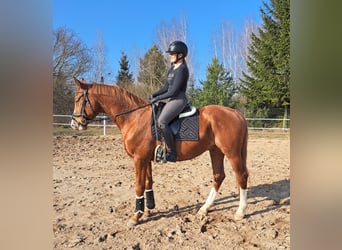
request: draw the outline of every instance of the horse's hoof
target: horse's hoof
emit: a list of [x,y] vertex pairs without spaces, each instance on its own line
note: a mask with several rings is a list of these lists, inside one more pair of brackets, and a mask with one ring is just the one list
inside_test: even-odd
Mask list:
[[131,220],[130,219],[127,223],[128,228],[134,228],[138,223],[135,221]]
[[244,214],[238,213],[237,212],[234,216],[234,220],[236,221],[240,221],[244,218]]
[[147,209],[145,209],[144,212],[144,216],[146,217],[150,217],[151,213],[151,210]]

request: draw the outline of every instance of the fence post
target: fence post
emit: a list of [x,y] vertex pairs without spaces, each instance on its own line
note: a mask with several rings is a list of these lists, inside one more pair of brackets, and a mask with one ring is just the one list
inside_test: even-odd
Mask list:
[[105,137],[106,133],[106,119],[103,119],[103,134]]
[[286,125],[287,121],[287,106],[285,106],[285,108],[283,120],[283,131],[285,131],[287,127],[287,123]]

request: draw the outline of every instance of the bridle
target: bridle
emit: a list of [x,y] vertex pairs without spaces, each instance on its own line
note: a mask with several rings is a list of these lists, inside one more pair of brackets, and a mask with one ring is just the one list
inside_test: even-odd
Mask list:
[[[87,104],[89,105],[93,113],[95,112],[93,107],[88,97],[88,88],[87,88],[83,90],[83,100],[81,109],[81,113],[73,113],[71,117],[77,124],[77,125],[86,126],[90,123],[88,122],[94,121],[93,119],[89,118],[89,117],[86,113],[85,108]],[[122,112],[117,114],[109,115],[115,118],[116,118],[119,116],[120,116],[133,112],[137,110],[151,105],[151,103],[149,103],[142,106],[137,107],[127,111]],[[75,118],[77,117],[82,117],[81,121],[79,121],[76,119]],[[106,119],[106,120],[111,118],[103,118]]]
[[[87,104],[89,105],[93,113],[94,112],[95,112],[93,107],[88,97],[88,88],[87,88],[83,90],[83,100],[81,109],[81,113],[73,113],[72,116],[72,120],[73,120],[79,125],[85,126],[92,120],[86,113],[85,108]],[[82,117],[81,121],[79,121],[74,117]]]

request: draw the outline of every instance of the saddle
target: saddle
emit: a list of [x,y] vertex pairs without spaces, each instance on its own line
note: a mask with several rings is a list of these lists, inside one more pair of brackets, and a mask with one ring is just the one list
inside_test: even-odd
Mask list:
[[[170,128],[176,140],[186,140],[195,141],[199,140],[199,136],[198,113],[197,109],[188,102],[186,106],[183,110],[169,125]],[[151,128],[152,134],[156,140],[160,140],[161,134],[157,126],[156,122],[165,104],[164,102],[158,102],[153,105],[154,112],[153,110],[152,114],[151,123]]]

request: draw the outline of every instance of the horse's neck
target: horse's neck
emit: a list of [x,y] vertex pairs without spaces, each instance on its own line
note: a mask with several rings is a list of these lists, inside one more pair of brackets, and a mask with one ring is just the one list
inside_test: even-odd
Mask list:
[[129,120],[133,117],[135,112],[128,112],[130,111],[145,104],[147,104],[141,98],[137,97],[118,87],[114,86],[102,86],[107,89],[98,92],[98,100],[102,108],[103,112],[109,116],[115,121],[119,128],[121,130]]

